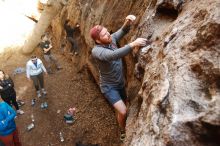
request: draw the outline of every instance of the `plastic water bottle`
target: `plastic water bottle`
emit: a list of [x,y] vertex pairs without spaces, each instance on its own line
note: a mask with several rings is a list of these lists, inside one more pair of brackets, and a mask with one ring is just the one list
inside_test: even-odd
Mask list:
[[62,134],[62,132],[59,133],[60,137],[60,141],[63,142],[64,142],[64,138]]
[[31,114],[31,119],[34,124],[35,119],[34,121],[34,116],[35,115]]
[[27,130],[29,131],[34,128],[34,123],[32,123],[28,125]]

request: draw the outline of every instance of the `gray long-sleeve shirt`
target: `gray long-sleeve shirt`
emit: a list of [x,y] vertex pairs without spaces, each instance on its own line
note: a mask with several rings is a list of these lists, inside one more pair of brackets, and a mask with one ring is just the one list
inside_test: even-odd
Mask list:
[[116,88],[120,88],[124,87],[124,80],[123,71],[122,60],[121,58],[128,54],[131,50],[131,46],[127,45],[121,48],[118,48],[116,44],[127,32],[122,29],[119,29],[118,31],[112,34],[112,44],[106,45],[96,45],[92,50],[92,56],[96,59],[98,66],[100,74],[100,86],[102,93],[105,93],[109,91],[112,87]]

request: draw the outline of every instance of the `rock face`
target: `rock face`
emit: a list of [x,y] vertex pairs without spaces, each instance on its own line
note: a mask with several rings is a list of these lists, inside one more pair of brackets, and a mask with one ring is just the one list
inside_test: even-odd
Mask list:
[[79,45],[81,49],[78,61],[81,67],[86,65],[97,80],[98,73],[93,61],[89,56],[93,43],[89,36],[89,29],[96,24],[101,24],[105,26],[113,32],[119,28],[128,14],[133,14],[137,16],[137,20],[134,25],[133,29],[121,43],[122,46],[137,37],[145,37],[152,41],[152,44],[143,48],[137,53],[133,53],[125,58],[125,66],[126,76],[128,83],[128,95],[131,99],[131,104],[127,121],[126,134],[127,136],[125,145],[132,146],[214,146],[220,145],[220,39],[220,4],[218,0],[201,1],[197,0],[193,1],[187,0],[142,0],[136,1],[116,0],[112,1],[106,0],[99,1],[85,0],[80,1],[69,1],[67,5],[52,23],[55,46],[59,48],[64,36],[63,24],[66,19],[70,19],[73,26],[79,22],[81,31]]

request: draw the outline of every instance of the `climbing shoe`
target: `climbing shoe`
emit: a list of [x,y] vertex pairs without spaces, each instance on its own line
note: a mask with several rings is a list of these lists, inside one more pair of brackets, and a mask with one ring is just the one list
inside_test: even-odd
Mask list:
[[37,97],[40,98],[41,96],[41,95],[40,91],[37,91]]
[[24,111],[19,109],[18,111],[17,109],[17,114],[21,115],[24,114]]
[[40,105],[41,109],[46,109],[48,106],[47,102],[45,102],[41,103],[41,107]]
[[47,93],[45,89],[42,89],[42,91],[43,95],[47,95]]
[[121,142],[125,142],[124,141],[126,137],[126,135],[125,131],[121,131],[120,134],[120,138]]
[[73,116],[69,114],[65,114],[64,117],[65,122],[68,124],[72,124],[75,120]]
[[22,106],[26,103],[20,100],[17,100],[17,103],[20,108]]
[[36,99],[32,99],[31,104],[33,107],[35,105]]
[[44,103],[41,103],[40,107],[42,108],[40,109],[44,109]]
[[48,106],[47,102],[42,103],[44,104],[44,108],[47,108]]

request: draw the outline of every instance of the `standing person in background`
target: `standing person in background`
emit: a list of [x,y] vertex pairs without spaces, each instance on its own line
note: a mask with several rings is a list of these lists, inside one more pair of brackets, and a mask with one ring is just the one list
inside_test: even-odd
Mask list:
[[[37,97],[41,97],[41,92],[42,90],[43,95],[46,95],[47,93],[45,89],[44,88],[44,81],[43,70],[47,76],[47,71],[43,64],[41,60],[35,56],[32,56],[30,60],[27,62],[26,67],[26,73],[28,80],[31,80],[32,79],[34,85],[37,93]],[[35,103],[35,99],[32,100],[32,105],[36,104]],[[41,87],[41,90],[40,89]]]
[[81,26],[77,23],[75,27],[72,28],[70,24],[70,20],[66,20],[64,24],[64,28],[66,32],[66,38],[71,44],[71,48],[70,52],[75,54],[76,56],[79,52],[79,51],[77,43],[75,39],[77,38],[74,38],[74,34],[78,31],[80,31],[79,27]]
[[47,35],[44,35],[41,37],[42,41],[40,44],[40,46],[43,52],[45,61],[47,62],[47,67],[48,73],[52,73],[52,69],[51,67],[53,63],[54,63],[58,71],[59,70],[63,68],[59,65],[59,64],[57,60],[53,54],[51,52],[52,44],[50,38],[47,37]]
[[4,102],[0,102],[0,141],[6,146],[21,146],[21,144],[19,140],[18,131],[15,122],[14,117],[15,119],[16,113],[8,104]]
[[0,70],[0,93],[2,100],[6,102],[9,105],[13,104],[15,108],[16,109],[18,114],[23,114],[25,113],[21,110],[19,108],[16,98],[16,92],[14,88],[14,84],[12,79],[6,74],[5,75],[4,71]]
[[124,142],[125,136],[125,130],[127,114],[127,110],[125,102],[127,98],[125,88],[125,84],[123,72],[122,58],[131,52],[133,48],[141,46],[145,46],[147,40],[143,38],[138,38],[134,41],[118,49],[117,42],[130,30],[130,26],[136,17],[132,15],[128,15],[121,29],[111,35],[106,28],[100,25],[97,25],[90,29],[90,34],[91,38],[95,41],[95,45],[96,44],[92,50],[92,56],[97,62],[100,74],[100,87],[101,91],[109,102],[115,108],[117,120],[121,129],[120,139]]

